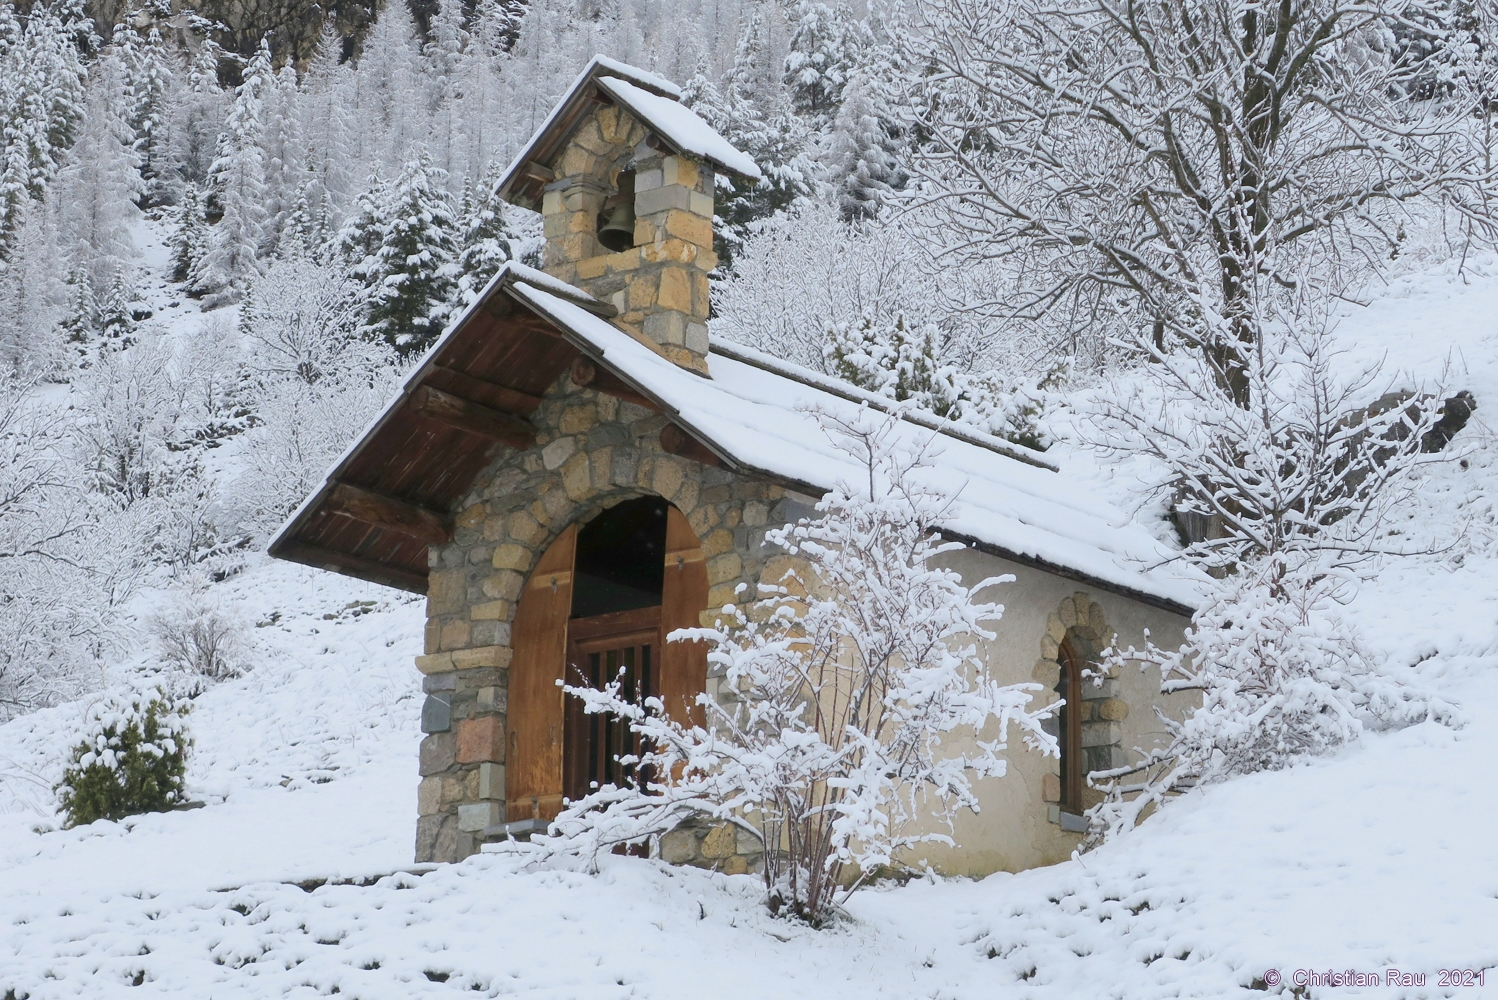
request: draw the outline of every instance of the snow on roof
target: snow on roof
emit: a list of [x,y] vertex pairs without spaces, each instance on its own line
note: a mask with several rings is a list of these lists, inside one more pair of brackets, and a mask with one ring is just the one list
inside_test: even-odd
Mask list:
[[620,78],[601,76],[597,82],[608,93],[645,123],[662,138],[682,152],[691,154],[752,180],[761,180],[762,174],[754,160],[734,147],[694,112],[676,100],[652,94]]
[[609,75],[623,78],[634,82],[645,88],[679,100],[683,92],[677,85],[665,78],[598,53],[594,56],[589,65],[590,71],[594,66],[608,71]]
[[[1114,589],[1150,598],[1186,612],[1200,601],[1198,581],[1160,569],[1174,554],[1129,515],[1081,487],[1068,477],[1012,458],[972,440],[951,436],[910,421],[899,423],[901,444],[924,449],[932,464],[917,474],[929,485],[959,499],[946,530],[1003,555],[1066,574],[1076,574]],[[814,410],[850,418],[865,404],[719,352],[710,355],[711,379],[678,367],[605,320],[541,288],[516,281],[511,292],[572,335],[582,348],[649,397],[659,401],[680,425],[736,467],[802,486],[809,493],[822,493],[840,479],[856,481],[860,470],[823,432]]]
[[682,91],[666,79],[601,55],[594,57],[570,85],[544,121],[506,169],[495,189],[503,197],[509,197],[518,180],[521,184],[528,162],[546,160],[558,151],[560,140],[579,122],[590,87],[595,86],[609,98],[628,108],[677,151],[703,158],[725,171],[757,180],[763,176],[752,159],[735,148],[692,111],[679,103]]

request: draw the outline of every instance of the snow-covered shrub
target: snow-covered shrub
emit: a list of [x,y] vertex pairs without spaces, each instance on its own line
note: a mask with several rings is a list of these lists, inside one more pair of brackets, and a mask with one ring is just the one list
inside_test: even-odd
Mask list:
[[1356,738],[1368,724],[1396,724],[1438,710],[1436,704],[1390,680],[1363,650],[1339,609],[1351,598],[1358,578],[1388,556],[1417,553],[1429,546],[1391,530],[1391,517],[1417,490],[1423,468],[1447,457],[1427,452],[1425,442],[1439,415],[1406,393],[1393,406],[1366,405],[1377,390],[1377,366],[1337,377],[1324,328],[1283,323],[1268,328],[1247,353],[1252,363],[1245,374],[1251,406],[1241,406],[1210,360],[1195,351],[1165,351],[1141,334],[1131,346],[1152,362],[1104,395],[1091,425],[1095,446],[1145,459],[1175,512],[1211,518],[1217,527],[1188,544],[1184,555],[1216,578],[1179,650],[1111,651],[1105,662],[1113,669],[1132,661],[1161,668],[1163,692],[1199,691],[1203,701],[1180,722],[1164,719],[1172,742],[1133,765],[1089,777],[1108,797],[1090,813],[1094,843],[1134,826],[1146,808],[1200,782],[1283,766],[1296,757],[1325,752]]
[[186,761],[191,742],[185,720],[190,705],[163,697],[159,692],[108,695],[91,705],[84,720],[84,737],[72,751],[71,762],[57,788],[59,806],[69,827],[88,824],[100,819],[116,820],[142,812],[162,811],[183,801]]
[[148,625],[163,663],[184,682],[173,687],[190,697],[202,692],[207,683],[238,675],[242,667],[243,630],[239,622],[209,594],[206,577],[195,575],[189,577],[170,605],[150,617]]
[[309,384],[355,370],[367,370],[389,362],[389,350],[356,336],[361,320],[361,287],[335,267],[326,266],[302,255],[273,261],[263,276],[255,281],[241,312],[240,329],[251,349],[251,363],[260,374],[277,378],[297,378]]
[[[659,699],[630,702],[615,682],[602,690],[568,687],[589,712],[614,713],[643,738],[640,787],[603,789],[567,806],[544,843],[558,850],[594,853],[666,832],[688,816],[705,814],[751,833],[763,844],[765,892],[770,910],[820,924],[874,869],[895,863],[901,850],[925,843],[949,843],[955,813],[978,807],[971,779],[1005,774],[1008,731],[1016,726],[1029,747],[1055,749],[1028,705],[1035,684],[1002,685],[991,674],[974,641],[994,637],[988,626],[1002,615],[1002,606],[978,600],[977,594],[1011,578],[986,579],[971,587],[937,561],[962,547],[934,535],[953,501],[911,481],[921,457],[898,450],[890,441],[897,419],[864,414],[854,423],[827,423],[828,432],[868,470],[857,485],[842,483],[818,503],[818,516],[769,532],[766,541],[805,563],[740,606],[728,605],[714,627],[675,631],[668,640],[709,642],[709,661],[722,678],[718,696],[700,695],[706,725],[691,725],[668,718]],[[949,742],[956,731],[981,731],[988,737],[963,750]]]
[[[1158,667],[1164,692],[1199,691],[1203,702],[1181,721],[1159,715],[1172,741],[1130,767],[1092,774],[1088,782],[1105,789],[1106,799],[1089,811],[1089,842],[1096,843],[1133,828],[1145,812],[1189,787],[1229,776],[1282,768],[1307,755],[1326,753],[1358,738],[1363,731],[1446,715],[1447,707],[1398,683],[1382,671],[1340,611],[1350,589],[1346,578],[1304,566],[1291,569],[1277,556],[1231,575],[1195,617],[1180,648],[1166,651],[1148,642],[1145,649],[1111,650],[1104,657],[1104,671],[1133,665]],[[1119,780],[1134,775],[1141,776],[1134,784]]]

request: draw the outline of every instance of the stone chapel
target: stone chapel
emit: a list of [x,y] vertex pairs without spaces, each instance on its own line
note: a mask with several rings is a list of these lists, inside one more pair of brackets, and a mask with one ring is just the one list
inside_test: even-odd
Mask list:
[[[599,57],[584,70],[501,179],[499,195],[544,216],[544,269],[507,264],[421,361],[400,392],[271,541],[271,555],[426,595],[425,653],[416,659],[425,695],[415,796],[417,861],[459,861],[486,842],[539,830],[591,782],[614,781],[629,734],[603,717],[585,715],[556,687],[558,678],[599,680],[624,668],[637,691],[661,697],[669,712],[693,713],[696,694],[718,692],[701,644],[664,643],[672,629],[710,623],[739,585],[780,578],[785,558],[762,545],[766,529],[806,516],[834,481],[857,472],[822,432],[813,411],[847,412],[888,403],[847,383],[708,336],[716,178],[759,179],[759,169],[680,102],[680,90],[658,76]],[[1075,848],[1092,792],[1084,775],[1119,764],[1164,737],[1153,710],[1180,711],[1159,693],[1158,677],[1130,669],[1094,685],[1081,671],[1108,644],[1178,641],[1196,594],[1189,583],[1144,570],[1168,553],[1144,526],[1060,473],[1041,453],[913,413],[898,426],[933,456],[927,475],[960,503],[946,533],[968,545],[951,563],[970,582],[1008,572],[1017,579],[994,592],[1007,609],[985,653],[1004,681],[1040,681],[1042,702],[1066,699],[1056,723],[1061,759],[1015,749],[1008,776],[979,783],[982,812],[958,819],[955,849],[932,849],[928,859],[948,873],[977,875],[1061,861]],[[664,859],[740,873],[755,868],[757,847],[726,827],[683,827],[662,839]]]

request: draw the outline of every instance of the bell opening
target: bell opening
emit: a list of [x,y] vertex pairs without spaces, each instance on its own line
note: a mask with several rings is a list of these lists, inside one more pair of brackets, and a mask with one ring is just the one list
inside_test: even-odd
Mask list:
[[634,171],[628,170],[620,173],[618,179],[618,192],[606,199],[600,213],[597,237],[600,245],[612,252],[621,252],[634,247]]

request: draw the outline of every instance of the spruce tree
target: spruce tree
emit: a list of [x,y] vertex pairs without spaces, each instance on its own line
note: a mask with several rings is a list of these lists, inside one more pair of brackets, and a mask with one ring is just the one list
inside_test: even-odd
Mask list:
[[71,265],[64,280],[67,293],[67,304],[59,325],[59,330],[65,342],[70,345],[85,364],[96,347],[100,326],[99,310],[88,268],[80,262]]
[[188,280],[197,269],[208,249],[208,228],[203,216],[202,201],[196,185],[188,184],[184,189],[183,196],[175,212],[174,227],[167,240],[172,262],[171,279],[180,282]]
[[845,100],[834,123],[831,163],[831,178],[837,186],[840,213],[845,221],[874,218],[883,204],[896,192],[903,189],[909,179],[899,162],[900,144],[895,134],[898,127],[879,114],[871,95],[872,86],[860,75],[847,88]]
[[192,293],[207,296],[206,306],[212,307],[237,301],[259,269],[258,261],[265,217],[263,159],[259,143],[262,135],[261,95],[271,76],[269,41],[262,39],[259,49],[246,68],[219,142],[219,154],[210,171],[211,196],[222,216],[210,233],[209,248],[192,277]]
[[437,337],[453,307],[457,289],[458,223],[448,196],[441,183],[441,171],[433,167],[425,151],[419,159],[408,162],[390,191],[390,200],[385,210],[380,244],[365,280],[370,292],[367,331],[382,338],[404,355],[421,351]]
[[810,134],[803,120],[787,110],[767,118],[759,113],[754,102],[739,91],[737,78],[732,81],[724,94],[700,71],[685,88],[684,101],[707,123],[755,161],[764,176],[758,182],[735,178],[716,196],[715,211],[719,221],[715,235],[715,251],[724,270],[731,270],[734,256],[748,238],[755,223],[789,207],[796,199],[810,194],[815,167],[805,153]]
[[474,301],[500,267],[514,257],[513,236],[505,211],[507,205],[494,195],[495,179],[492,175],[484,178],[476,188],[470,183],[466,186],[462,214],[462,248],[458,261],[459,275],[458,282],[462,302],[466,304]]
[[114,275],[99,305],[98,316],[99,331],[104,344],[114,350],[134,345],[136,324],[131,305],[134,296],[123,271]]
[[816,0],[801,0],[796,12],[795,27],[790,42],[790,49],[784,61],[784,81],[793,104],[799,113],[823,119],[833,112],[840,100],[848,69],[849,60],[843,46],[843,33],[832,11]]

